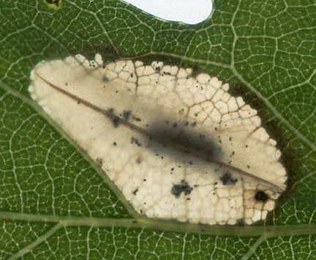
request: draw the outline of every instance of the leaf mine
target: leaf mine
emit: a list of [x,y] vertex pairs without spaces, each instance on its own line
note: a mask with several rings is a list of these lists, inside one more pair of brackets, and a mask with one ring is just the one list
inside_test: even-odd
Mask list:
[[149,66],[140,61],[120,60],[105,64],[98,53],[92,62],[80,55],[72,56],[62,59],[39,62],[31,73],[31,83],[29,89],[32,97],[61,128],[96,162],[116,185],[138,213],[149,217],[215,225],[233,225],[242,221],[247,224],[266,219],[267,213],[275,208],[275,202],[286,187],[286,170],[280,162],[281,152],[276,147],[276,143],[261,125],[261,120],[254,109],[244,102],[242,98],[231,96],[228,92],[229,86],[216,78],[202,73],[193,78],[192,69],[166,65],[158,61],[153,61]]

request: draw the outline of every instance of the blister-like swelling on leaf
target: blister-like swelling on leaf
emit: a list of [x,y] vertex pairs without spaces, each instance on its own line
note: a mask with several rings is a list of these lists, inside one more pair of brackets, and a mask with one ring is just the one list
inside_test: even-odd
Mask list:
[[93,159],[97,162],[138,212],[151,218],[172,219],[194,223],[229,225],[238,223],[242,220],[247,224],[266,219],[267,213],[274,209],[276,200],[285,189],[286,171],[279,161],[281,153],[276,147],[276,143],[261,125],[261,121],[255,110],[245,103],[241,97],[233,97],[228,92],[229,84],[224,84],[216,78],[202,73],[193,78],[192,69],[166,65],[161,62],[153,61],[151,65],[144,65],[141,61],[123,60],[104,64],[100,55],[96,55],[95,61],[89,61],[80,55],[67,57],[63,60],[44,61],[38,64],[31,73],[31,84],[29,88],[32,98],[38,102],[52,119]]

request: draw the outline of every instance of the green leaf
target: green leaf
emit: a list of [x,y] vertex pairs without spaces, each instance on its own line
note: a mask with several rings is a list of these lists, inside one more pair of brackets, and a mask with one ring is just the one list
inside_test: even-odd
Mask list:
[[[63,1],[39,0],[1,0],[0,5],[0,172],[0,259],[151,259],[312,259],[316,252],[316,141],[316,0],[288,0],[280,1],[260,0],[215,0],[213,17],[202,23],[192,26],[158,20],[120,1],[93,1],[71,0]],[[88,53],[103,51],[109,47],[124,56],[157,55],[178,58],[185,66],[195,66],[230,83],[234,92],[238,93],[249,99],[265,119],[265,124],[283,150],[283,159],[289,174],[288,189],[267,222],[248,227],[209,227],[145,219],[137,215],[126,202],[120,193],[91,160],[49,120],[39,107],[29,98],[28,90],[30,70],[41,60],[65,56],[75,53]]]

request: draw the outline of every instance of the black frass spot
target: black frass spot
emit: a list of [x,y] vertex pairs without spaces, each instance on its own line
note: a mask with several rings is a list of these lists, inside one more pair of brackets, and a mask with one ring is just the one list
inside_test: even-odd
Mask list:
[[133,192],[134,195],[136,195],[139,190],[137,187]]
[[237,218],[236,225],[243,226],[245,223],[244,218],[239,218],[238,220]]
[[142,146],[138,139],[134,137],[131,137],[131,144],[134,144],[138,146],[139,147],[141,147]]
[[255,195],[254,197],[256,201],[259,201],[265,203],[269,198],[269,197],[264,191],[258,190]]
[[119,118],[113,118],[112,121],[114,127],[117,128],[119,126],[120,120]]
[[[186,161],[195,161],[192,159],[196,158],[208,161],[213,161],[220,162],[223,158],[224,153],[223,152],[220,145],[218,144],[216,139],[209,135],[209,133],[204,130],[200,130],[197,128],[184,127],[187,125],[186,121],[174,122],[171,124],[167,124],[171,121],[166,118],[161,118],[161,122],[152,122],[148,130],[149,140],[150,140],[159,145],[152,145],[150,148],[155,155],[157,152],[162,153],[162,152],[171,157],[179,156],[179,153],[183,154],[187,156]],[[161,147],[166,148],[161,151]],[[177,123],[177,127],[175,127],[175,123]],[[175,154],[175,151],[180,152]]]
[[185,180],[180,180],[182,181],[178,184],[174,184],[171,190],[171,192],[176,198],[180,197],[181,193],[185,193],[183,194],[188,195],[192,192],[193,188],[190,186],[189,185]]
[[131,111],[129,110],[124,110],[122,116],[125,121],[128,121],[131,115]]
[[235,185],[238,180],[238,179],[233,176],[230,172],[226,172],[220,177],[220,181],[221,180],[223,185]]
[[107,115],[110,119],[111,120],[114,127],[117,128],[119,125],[121,119],[117,116],[114,114],[114,110],[115,109],[111,108],[107,110]]
[[138,122],[142,121],[141,118],[134,116],[132,116],[132,119]]

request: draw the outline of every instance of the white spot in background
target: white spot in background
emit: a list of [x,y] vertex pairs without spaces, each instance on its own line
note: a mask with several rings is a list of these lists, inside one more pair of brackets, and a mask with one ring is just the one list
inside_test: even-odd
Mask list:
[[31,73],[31,83],[29,88],[32,98],[38,102],[46,112],[104,171],[122,192],[138,213],[152,218],[171,219],[193,223],[231,225],[241,222],[251,224],[257,221],[266,219],[267,213],[273,210],[277,199],[286,187],[285,183],[287,178],[285,169],[279,160],[281,153],[276,147],[276,141],[272,139],[262,126],[257,112],[241,98],[229,95],[229,86],[216,78],[204,73],[192,77],[192,69],[167,65],[157,60],[146,66],[142,61],[120,60],[103,65],[102,56],[97,54],[94,61],[90,61],[81,55],[72,56],[62,59],[39,62]]
[[146,12],[165,20],[174,21],[180,21],[189,24],[196,24],[202,22],[210,16],[212,9],[212,0],[123,0],[141,9]]

